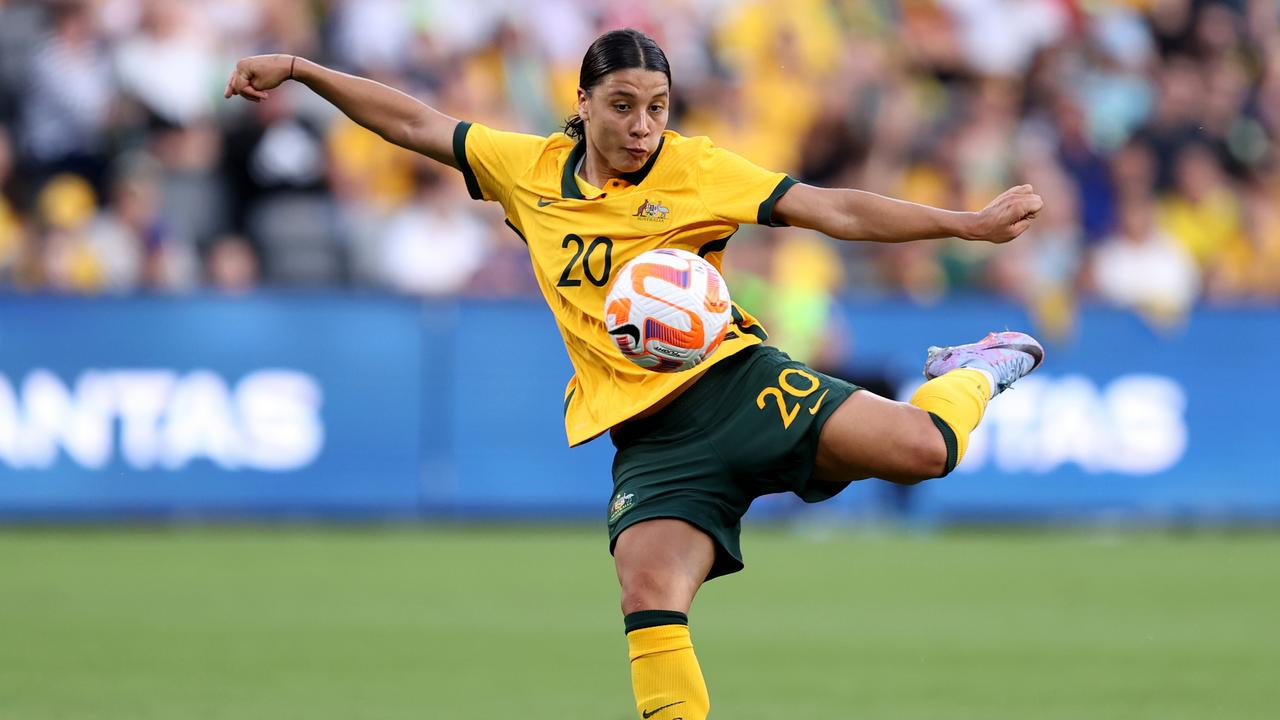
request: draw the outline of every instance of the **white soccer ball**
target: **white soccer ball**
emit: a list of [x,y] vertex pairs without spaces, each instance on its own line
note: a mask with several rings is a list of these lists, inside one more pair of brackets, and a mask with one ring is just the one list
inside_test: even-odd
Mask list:
[[624,356],[641,367],[658,372],[678,372],[693,368],[710,356],[721,343],[731,321],[732,307],[727,287],[720,273],[706,260],[691,252],[675,249],[658,249],[643,253],[624,265],[615,276],[609,289],[604,306],[606,328]]

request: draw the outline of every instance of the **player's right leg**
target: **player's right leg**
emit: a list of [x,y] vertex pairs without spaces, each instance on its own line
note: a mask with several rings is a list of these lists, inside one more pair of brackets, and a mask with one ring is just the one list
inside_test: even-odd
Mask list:
[[948,474],[964,455],[969,435],[980,421],[989,400],[1040,365],[1045,351],[1034,338],[1019,332],[992,333],[978,342],[947,348],[930,348],[925,366],[927,381],[917,390],[910,403],[895,402],[866,392],[855,393],[841,405],[822,428],[814,473],[816,480],[836,482],[873,476],[900,483],[912,483]]
[[712,538],[686,521],[671,518],[657,518],[636,523],[623,530],[617,538],[613,551],[622,597],[621,601],[627,635],[633,690],[641,718],[657,720],[672,718],[704,720],[709,712],[710,698],[692,645],[687,615],[694,596],[711,571],[716,553]]
[[636,716],[645,720],[706,720],[711,702],[691,638],[688,614],[695,593],[707,579],[742,568],[739,544],[740,521],[753,496],[733,483],[717,451],[701,437],[704,427],[717,427],[716,387],[727,383],[713,367],[710,375],[658,413],[615,430],[614,493],[608,509],[609,538],[620,587]]
[[[614,491],[607,514],[610,545],[619,578],[637,717],[647,720],[705,720],[711,703],[690,636],[688,612],[696,591],[709,579],[743,569],[740,541],[741,520],[754,498],[764,492],[742,475],[722,450],[754,442],[761,445],[759,433],[744,425],[739,415],[769,417],[755,403],[757,391],[749,382],[770,355],[750,348],[717,363],[684,392],[656,413],[615,428],[611,436],[617,449],[613,465]],[[765,373],[771,381],[777,369]]]

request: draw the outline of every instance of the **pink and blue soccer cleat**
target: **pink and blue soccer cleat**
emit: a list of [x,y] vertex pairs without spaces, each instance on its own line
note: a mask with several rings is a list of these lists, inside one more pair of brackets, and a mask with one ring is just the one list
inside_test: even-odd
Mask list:
[[1017,380],[1035,370],[1043,361],[1044,351],[1039,342],[1023,332],[991,332],[979,342],[949,347],[929,347],[923,375],[928,379],[932,379],[952,370],[966,368],[984,371],[990,376],[995,386],[992,393],[993,397],[1011,385]]

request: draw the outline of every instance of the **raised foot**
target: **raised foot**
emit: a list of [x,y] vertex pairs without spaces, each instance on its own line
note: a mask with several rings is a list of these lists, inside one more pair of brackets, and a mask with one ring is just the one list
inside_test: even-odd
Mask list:
[[993,391],[993,396],[1006,389],[1017,380],[1033,371],[1044,361],[1044,350],[1040,343],[1029,335],[1021,332],[1006,331],[991,333],[981,340],[973,343],[948,347],[929,347],[924,370],[925,378],[932,379],[955,369],[968,368],[986,371],[992,378],[996,386]]

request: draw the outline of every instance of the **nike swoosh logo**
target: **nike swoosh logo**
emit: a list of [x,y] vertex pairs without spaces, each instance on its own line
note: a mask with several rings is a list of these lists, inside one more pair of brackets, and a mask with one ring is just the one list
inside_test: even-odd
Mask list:
[[662,710],[684,703],[684,701],[678,701],[657,708],[651,711],[642,711],[642,717],[646,720]]
[[808,411],[811,415],[815,415],[819,408],[822,404],[825,398],[829,391],[829,389],[827,389],[819,396],[815,404]]
[[537,202],[537,207],[545,207],[552,204],[559,202],[559,200],[546,200],[540,197]]

